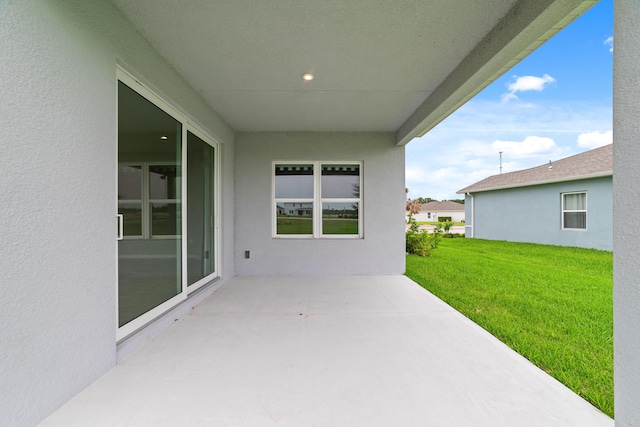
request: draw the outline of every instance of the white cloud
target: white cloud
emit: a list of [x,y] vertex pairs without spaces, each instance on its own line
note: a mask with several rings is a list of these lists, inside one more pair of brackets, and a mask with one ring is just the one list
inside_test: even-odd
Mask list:
[[613,142],[613,135],[611,130],[604,132],[590,132],[582,133],[577,137],[578,146],[581,147],[591,149],[595,148],[609,144]]
[[409,182],[410,181],[416,182],[425,181],[428,179],[428,175],[427,170],[416,167],[406,167],[405,170],[405,180]]
[[508,92],[503,94],[502,94],[500,99],[504,103],[510,102],[508,101],[519,99],[514,93]]
[[544,74],[542,77],[530,76],[514,76],[515,80],[507,85],[509,91],[501,96],[502,102],[507,102],[514,99],[519,99],[516,95],[517,92],[533,91],[542,91],[546,85],[555,82],[556,80],[548,74]]
[[536,136],[528,136],[521,141],[513,141],[495,140],[491,145],[495,153],[502,151],[504,156],[508,156],[511,158],[526,158],[543,155],[554,155],[560,152],[559,148],[552,138]]
[[523,76],[519,77],[513,82],[508,85],[509,91],[513,93],[533,90],[538,91],[542,91],[546,84],[555,82],[554,78],[547,74],[545,74],[541,77],[531,76]]
[[603,44],[608,45],[610,46],[609,51],[612,52],[613,52],[613,36],[609,36],[603,43]]

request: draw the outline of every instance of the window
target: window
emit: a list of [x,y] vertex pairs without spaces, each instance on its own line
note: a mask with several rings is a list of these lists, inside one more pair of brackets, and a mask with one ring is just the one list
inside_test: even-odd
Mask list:
[[290,237],[325,238],[329,237],[342,238],[347,237],[362,238],[361,192],[362,176],[362,162],[276,162],[274,166],[273,196],[274,206],[273,237]]
[[562,193],[562,229],[586,229],[587,221],[587,197],[586,192],[578,192],[574,193]]

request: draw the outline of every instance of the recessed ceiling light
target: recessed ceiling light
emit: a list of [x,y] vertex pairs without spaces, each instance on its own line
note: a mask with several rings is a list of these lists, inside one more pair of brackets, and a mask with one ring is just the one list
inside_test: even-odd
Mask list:
[[167,140],[168,138],[168,136],[164,135],[159,138],[162,140]]
[[302,75],[302,76],[305,81],[309,81],[314,80],[315,77],[313,73],[309,72],[307,72]]

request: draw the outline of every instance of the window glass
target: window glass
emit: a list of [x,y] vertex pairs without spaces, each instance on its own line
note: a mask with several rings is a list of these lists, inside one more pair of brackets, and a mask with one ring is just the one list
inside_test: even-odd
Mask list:
[[565,210],[586,210],[586,193],[577,193],[573,194],[564,194],[565,202]]
[[284,235],[313,235],[313,202],[281,202],[276,204],[276,233]]
[[322,165],[322,177],[321,181],[322,193],[322,198],[358,198],[360,191],[360,171],[359,165],[352,165]]
[[564,228],[581,229],[586,229],[586,212],[564,212]]
[[214,207],[214,165],[214,148],[193,133],[187,131],[187,268],[188,285],[191,286],[199,280],[215,272],[214,252],[215,248]]
[[180,178],[180,168],[176,165],[149,165],[149,183],[150,199],[176,199],[180,198],[181,185]]
[[118,200],[142,200],[142,167],[140,166],[119,165],[118,170]]
[[142,237],[142,202],[133,203],[129,202],[125,203],[121,202],[119,205],[118,213],[123,215],[123,237]]
[[563,194],[563,211],[562,213],[563,229],[586,229],[587,225],[587,213],[586,206],[587,208],[586,192],[580,193],[571,193]]
[[151,236],[176,236],[180,235],[181,218],[180,203],[151,203]]
[[323,213],[322,218],[322,234],[353,234],[357,235],[359,233],[358,220],[359,204],[356,202],[352,203],[323,203],[322,206]]
[[309,164],[277,164],[275,167],[275,198],[308,198],[310,199],[314,197],[314,184],[313,165]]

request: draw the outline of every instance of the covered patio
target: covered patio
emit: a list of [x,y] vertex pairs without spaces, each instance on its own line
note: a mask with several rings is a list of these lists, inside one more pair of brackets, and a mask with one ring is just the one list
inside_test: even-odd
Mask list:
[[387,276],[269,277],[235,277],[150,342],[143,346],[45,420],[41,426],[368,426],[581,426],[613,426],[614,421],[405,276]]
[[[598,0],[486,0],[461,4],[445,0],[291,1],[55,0],[3,2],[0,17],[3,153],[0,214],[2,304],[0,338],[0,426],[25,427],[44,425],[258,426],[262,425],[465,426],[611,426],[614,422],[404,276],[405,144],[423,135],[592,6]],[[640,425],[640,285],[639,241],[640,75],[640,2],[616,0],[614,72],[614,225],[615,417],[617,426]],[[119,310],[137,299],[130,296],[128,260],[144,274],[157,259],[171,269],[171,299],[158,289],[149,305],[153,309]],[[278,202],[314,204],[311,227],[296,237],[278,229]],[[358,204],[358,229],[336,237],[323,230],[323,214],[336,203]],[[323,195],[323,172],[346,166],[359,169],[350,197]],[[277,166],[296,165],[314,174],[296,174],[310,191],[276,195]],[[171,185],[156,195],[150,183],[159,170]],[[202,148],[200,156],[189,161],[189,145]],[[142,119],[124,120],[133,111],[142,111]],[[124,179],[127,171],[139,178]]]

